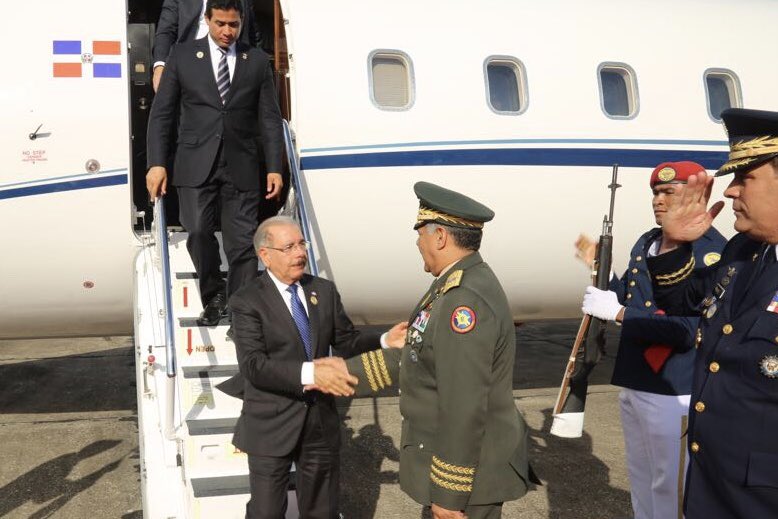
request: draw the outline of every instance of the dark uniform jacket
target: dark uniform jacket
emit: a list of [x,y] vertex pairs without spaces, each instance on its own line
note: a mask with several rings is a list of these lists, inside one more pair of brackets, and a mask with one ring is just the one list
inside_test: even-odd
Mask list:
[[698,351],[695,364],[688,437],[690,448],[690,463],[686,486],[685,506],[687,519],[773,518],[778,516],[778,312],[778,266],[772,264],[759,272],[761,254],[765,246],[740,233],[728,242],[720,262],[701,271],[692,272],[693,263],[689,245],[649,260],[657,302],[670,313],[686,313],[698,309],[702,312],[697,338]]
[[400,383],[400,408],[403,418],[400,463],[400,482],[402,490],[420,504],[436,503],[448,509],[459,510],[471,505],[498,503],[518,498],[526,492],[528,484],[527,428],[513,401],[512,388],[515,351],[515,330],[507,299],[497,278],[477,252],[460,260],[433,283],[412,314],[406,344],[403,349],[376,350],[349,360],[349,371],[359,378],[357,394],[361,396],[372,394],[384,387]]
[[[243,408],[235,429],[233,444],[242,451],[254,455],[280,456],[289,454],[298,442],[309,405],[319,406],[324,435],[331,440],[333,447],[338,448],[340,436],[340,421],[333,397],[316,391],[304,393],[301,383],[302,364],[306,359],[305,348],[295,323],[281,295],[269,275],[261,275],[229,298],[240,373],[218,387],[232,396],[244,398]],[[330,345],[344,355],[355,355],[374,348],[381,342],[379,332],[363,333],[356,331],[344,310],[334,283],[321,278],[306,275],[299,281],[306,296],[314,358],[329,356]]]
[[[656,304],[646,259],[652,243],[661,236],[661,228],[655,228],[642,235],[632,249],[628,268],[621,278],[612,278],[610,288],[618,294],[618,299],[625,307],[619,347],[612,379],[614,385],[657,394],[670,395],[687,395],[691,393],[694,355],[694,339],[699,317],[667,316]],[[697,269],[717,262],[727,240],[714,228],[692,244]]]
[[[210,56],[210,46],[206,38],[176,45],[169,56],[150,114],[147,139],[148,167],[165,165],[172,149],[171,130],[176,123],[177,108],[181,107],[178,122],[178,139],[172,183],[176,186],[197,187],[206,182],[220,147],[228,165],[228,172],[234,185],[241,191],[260,190],[260,180],[265,164],[269,172],[282,172],[283,143],[282,122],[276,96],[272,71],[268,56],[261,50],[237,42],[235,69],[225,104],[221,99],[217,88]],[[264,148],[264,164],[260,163],[259,144]]]

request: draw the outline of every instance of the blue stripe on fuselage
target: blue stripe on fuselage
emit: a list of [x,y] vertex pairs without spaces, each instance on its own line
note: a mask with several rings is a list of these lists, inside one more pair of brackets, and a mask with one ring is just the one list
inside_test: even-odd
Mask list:
[[727,160],[728,152],[718,151],[689,150],[558,148],[515,148],[513,149],[447,149],[345,154],[312,156],[301,157],[301,168],[305,170],[373,167],[422,166],[580,166],[610,166],[616,163],[623,167],[641,167],[652,168],[661,162],[672,161],[695,161],[707,169],[717,169]]
[[16,198],[43,194],[101,187],[127,184],[128,178],[127,172],[122,174],[62,182],[42,184],[3,190],[0,190],[0,199]]

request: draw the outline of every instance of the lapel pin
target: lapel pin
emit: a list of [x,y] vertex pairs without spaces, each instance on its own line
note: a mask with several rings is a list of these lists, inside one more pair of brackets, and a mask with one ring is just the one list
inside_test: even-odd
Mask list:
[[314,305],[316,305],[318,304],[318,300],[315,294],[312,294],[310,298],[310,302]]
[[244,51],[241,55],[241,58],[245,60],[249,59],[248,58],[248,54],[245,52]]
[[204,57],[204,53],[202,51],[198,51],[196,54],[196,56],[198,59],[202,59]]

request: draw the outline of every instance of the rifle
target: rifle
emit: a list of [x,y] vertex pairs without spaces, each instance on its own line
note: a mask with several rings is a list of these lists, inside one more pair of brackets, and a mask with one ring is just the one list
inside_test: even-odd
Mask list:
[[[576,438],[582,435],[585,406],[588,388],[588,379],[591,372],[602,356],[605,344],[606,321],[594,318],[585,314],[582,319],[565,369],[561,385],[553,411],[553,421],[550,432],[557,437]],[[613,239],[612,232],[616,189],[622,187],[617,182],[618,164],[613,165],[611,184],[607,187],[611,190],[609,214],[604,216],[602,232],[598,242],[592,274],[592,284],[602,290],[608,290],[610,278]]]

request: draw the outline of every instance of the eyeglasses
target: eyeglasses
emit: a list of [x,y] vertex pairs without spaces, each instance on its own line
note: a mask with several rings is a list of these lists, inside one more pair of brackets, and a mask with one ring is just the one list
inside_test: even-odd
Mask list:
[[306,251],[310,250],[310,242],[306,241],[299,241],[301,242],[293,243],[281,248],[266,246],[264,248],[275,250],[283,253],[288,255],[292,253],[294,250],[298,249],[302,251]]

